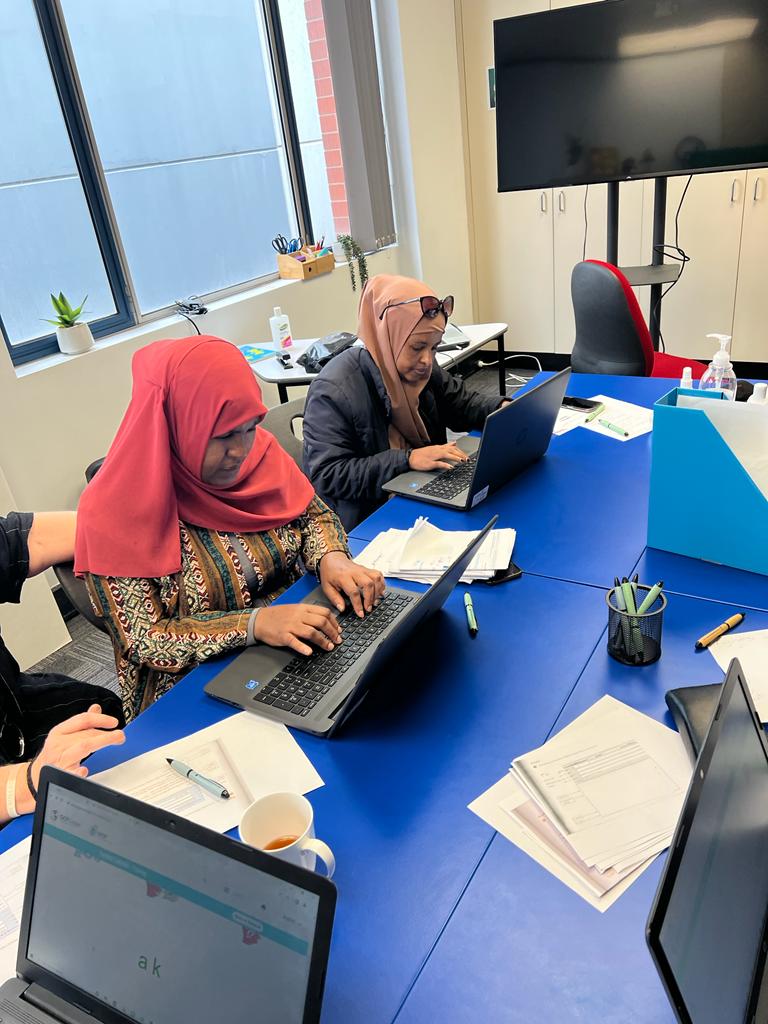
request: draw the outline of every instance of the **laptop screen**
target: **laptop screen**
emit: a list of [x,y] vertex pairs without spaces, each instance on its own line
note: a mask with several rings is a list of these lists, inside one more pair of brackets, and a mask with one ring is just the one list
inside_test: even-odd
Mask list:
[[682,853],[658,938],[691,1018],[698,1024],[735,1024],[745,1020],[768,907],[768,764],[754,721],[740,685],[734,685],[728,705],[721,712],[720,730]]
[[319,896],[158,827],[51,783],[48,791],[30,921],[27,956],[30,961],[141,1024],[189,1024],[190,1020],[287,1024],[303,1021]]

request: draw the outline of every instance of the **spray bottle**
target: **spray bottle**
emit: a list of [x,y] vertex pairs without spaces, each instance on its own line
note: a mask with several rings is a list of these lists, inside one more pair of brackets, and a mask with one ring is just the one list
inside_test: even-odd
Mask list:
[[731,339],[729,335],[713,333],[706,337],[717,339],[721,347],[715,354],[699,383],[699,390],[720,390],[729,400],[735,400],[737,385],[737,381],[729,355],[729,346]]

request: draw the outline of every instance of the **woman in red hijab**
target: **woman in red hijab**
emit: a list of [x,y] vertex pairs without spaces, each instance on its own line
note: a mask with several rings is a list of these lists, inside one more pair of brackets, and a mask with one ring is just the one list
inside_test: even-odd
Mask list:
[[328,600],[341,611],[347,596],[359,616],[377,604],[384,590],[383,577],[350,561],[344,530],[334,513],[315,495],[311,485],[272,435],[258,426],[266,412],[254,375],[238,348],[221,339],[205,336],[157,342],[138,351],[133,360],[133,396],[103,466],[84,492],[78,510],[75,571],[85,577],[93,605],[106,622],[113,639],[126,719],[132,719],[200,661],[259,641],[311,654],[309,643],[329,650],[342,640],[337,620],[330,611],[311,605],[270,605],[301,573],[299,558],[308,571],[316,571]]

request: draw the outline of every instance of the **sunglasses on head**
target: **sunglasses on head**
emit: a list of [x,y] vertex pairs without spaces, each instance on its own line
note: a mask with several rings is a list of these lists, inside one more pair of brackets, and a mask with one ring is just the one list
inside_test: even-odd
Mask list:
[[400,302],[392,303],[386,306],[379,316],[379,320],[383,320],[384,315],[387,310],[391,308],[417,302],[421,303],[421,309],[423,316],[432,319],[436,317],[438,313],[442,312],[447,321],[452,314],[454,307],[454,298],[451,294],[441,300],[434,296],[424,296]]

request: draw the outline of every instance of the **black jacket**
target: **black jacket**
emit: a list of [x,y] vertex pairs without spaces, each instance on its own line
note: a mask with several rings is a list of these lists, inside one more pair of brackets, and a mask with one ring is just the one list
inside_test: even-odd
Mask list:
[[[355,346],[332,359],[311,384],[305,408],[303,453],[304,469],[318,493],[337,513],[348,531],[382,504],[386,498],[381,490],[382,484],[408,469],[406,452],[389,448],[388,427],[391,416],[391,404],[380,373],[369,353],[363,347]],[[430,379],[420,396],[419,411],[432,444],[446,444],[446,428],[463,431],[481,428],[488,414],[499,406],[500,397],[487,398],[467,388],[461,380],[449,374],[435,363]]]

